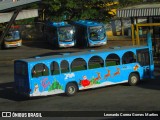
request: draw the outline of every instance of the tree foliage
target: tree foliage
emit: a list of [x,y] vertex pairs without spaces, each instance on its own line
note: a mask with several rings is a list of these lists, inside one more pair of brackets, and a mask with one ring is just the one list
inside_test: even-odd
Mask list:
[[109,14],[110,10],[114,7],[115,9],[117,6],[117,4],[107,5],[109,3],[113,3],[112,0],[42,0],[42,4],[41,8],[44,9],[45,13],[47,19],[50,19],[54,21],[70,20],[87,19],[95,20],[100,21],[105,21],[109,19],[113,16],[113,14]]
[[119,7],[126,7],[130,5],[139,4],[137,3],[141,3],[145,0],[119,0],[119,4],[120,2]]
[[[113,16],[114,18],[115,14],[117,8],[121,8],[141,3],[144,3],[144,0],[42,0],[40,5],[39,6],[40,10],[41,8],[41,12],[39,13],[44,13],[45,17],[45,19],[55,21],[61,21],[66,20],[70,21],[72,20],[87,19],[99,21],[109,21]],[[153,0],[156,1],[160,1],[158,0]]]

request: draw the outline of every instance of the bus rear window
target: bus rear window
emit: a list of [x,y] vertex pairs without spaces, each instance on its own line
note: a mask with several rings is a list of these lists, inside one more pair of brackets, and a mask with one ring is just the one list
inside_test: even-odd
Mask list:
[[26,76],[28,74],[27,71],[27,64],[23,62],[16,62],[15,65],[15,74],[20,75]]

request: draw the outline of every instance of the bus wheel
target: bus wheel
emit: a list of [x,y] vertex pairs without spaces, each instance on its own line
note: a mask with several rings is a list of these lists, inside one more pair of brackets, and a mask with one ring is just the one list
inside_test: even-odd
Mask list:
[[134,73],[131,73],[129,76],[129,80],[128,81],[129,85],[133,86],[137,85],[138,81],[139,83],[139,78],[138,74]]
[[4,42],[3,41],[0,45],[0,50],[6,49],[5,48]]
[[76,94],[77,92],[77,88],[76,84],[72,83],[68,83],[66,87],[66,91],[64,92],[68,95],[66,96],[72,96]]

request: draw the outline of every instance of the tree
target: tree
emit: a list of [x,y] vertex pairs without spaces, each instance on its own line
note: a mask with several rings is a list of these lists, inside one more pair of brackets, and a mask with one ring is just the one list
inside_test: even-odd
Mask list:
[[[83,19],[87,19],[99,21],[108,21],[113,17],[116,15],[116,9],[119,8],[127,7],[128,6],[137,4],[142,3],[145,1],[152,1],[150,0],[42,0],[40,4],[39,3],[40,13],[39,11],[41,18],[45,15],[45,19],[48,20],[48,19],[54,21],[62,21],[67,20],[67,21]],[[36,7],[36,5],[34,4],[30,7]],[[160,0],[154,0],[154,2],[158,1]]]
[[136,4],[141,3],[145,0],[119,0],[119,7],[125,7]]
[[41,8],[45,10],[46,19],[49,19],[55,21],[61,21],[66,20],[70,21],[71,20],[88,19],[100,21],[105,21],[111,18],[112,16],[113,15],[109,14],[110,10],[114,7],[112,6],[116,7],[116,5],[115,4],[109,5],[106,4],[110,3],[114,3],[110,0],[43,0],[41,6]]

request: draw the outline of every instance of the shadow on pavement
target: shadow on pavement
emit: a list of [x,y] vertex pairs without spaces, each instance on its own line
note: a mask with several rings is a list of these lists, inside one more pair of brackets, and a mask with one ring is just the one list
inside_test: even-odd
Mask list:
[[20,96],[17,96],[15,93],[14,86],[13,88],[14,84],[13,82],[8,82],[10,83],[1,83],[0,86],[0,98],[11,100],[16,101],[20,101],[25,100],[25,98]]
[[9,82],[7,83],[1,83],[0,86],[0,98],[6,99],[14,101],[24,101],[37,99],[41,98],[41,99],[44,97],[37,97],[31,98],[17,94],[16,93],[14,87],[14,82]]
[[39,99],[48,98],[56,96],[58,96],[69,97],[64,94],[51,95],[47,96],[32,97],[30,97],[24,96],[16,93],[14,87],[14,82],[9,82],[7,83],[1,83],[0,86],[0,98],[5,99],[6,99],[14,101],[23,101],[34,100]]
[[147,79],[140,82],[140,84],[138,84],[138,88],[139,87],[147,89],[158,90],[160,90],[160,66],[155,65],[155,69],[154,72],[155,78],[153,79]]
[[23,45],[31,48],[38,48],[47,49],[54,50],[57,48],[52,48],[54,47],[50,44],[46,42],[42,41],[27,41],[23,43]]
[[139,87],[146,89],[159,90],[160,90],[160,78],[159,81],[156,77],[156,79],[148,80],[141,81],[140,84],[136,85]]

